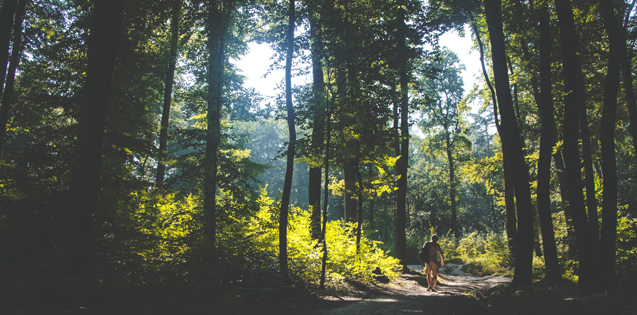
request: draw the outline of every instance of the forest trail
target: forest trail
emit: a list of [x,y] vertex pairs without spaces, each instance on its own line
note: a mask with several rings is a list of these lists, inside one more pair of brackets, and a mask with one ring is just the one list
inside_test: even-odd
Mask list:
[[480,314],[487,310],[489,305],[477,298],[490,289],[502,283],[509,283],[511,278],[500,276],[486,276],[480,277],[467,274],[460,269],[464,265],[448,263],[440,269],[441,273],[436,288],[438,292],[427,292],[427,282],[422,265],[409,265],[410,272],[400,276],[400,278],[389,284],[376,286],[357,299],[347,299],[343,298],[335,299],[328,309],[315,310],[305,313],[311,315],[372,314]]

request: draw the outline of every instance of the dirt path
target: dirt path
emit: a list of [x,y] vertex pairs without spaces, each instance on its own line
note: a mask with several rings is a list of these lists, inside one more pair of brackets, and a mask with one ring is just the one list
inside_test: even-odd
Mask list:
[[441,275],[437,286],[438,292],[428,292],[426,278],[421,265],[410,265],[411,273],[403,274],[400,278],[388,285],[379,285],[368,291],[360,298],[335,298],[323,308],[305,313],[310,315],[367,314],[480,314],[486,312],[489,306],[478,298],[488,290],[501,283],[508,283],[512,279],[499,276],[491,276],[479,277],[466,274],[461,269],[462,265],[448,263],[441,270]]

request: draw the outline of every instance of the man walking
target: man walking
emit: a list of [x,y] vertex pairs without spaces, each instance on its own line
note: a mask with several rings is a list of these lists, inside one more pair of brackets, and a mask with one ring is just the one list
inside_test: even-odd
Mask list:
[[431,238],[431,241],[426,242],[423,246],[423,251],[428,254],[427,260],[425,262],[425,272],[427,275],[428,291],[438,292],[435,288],[437,282],[437,278],[439,274],[439,268],[437,260],[438,255],[440,255],[441,261],[441,266],[444,266],[444,257],[440,246],[437,242],[439,238],[435,233]]

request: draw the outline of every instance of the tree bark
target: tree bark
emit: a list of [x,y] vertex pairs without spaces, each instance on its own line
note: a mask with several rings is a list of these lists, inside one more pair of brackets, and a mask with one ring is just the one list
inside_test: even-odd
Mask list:
[[407,68],[407,62],[406,31],[404,1],[398,1],[400,7],[398,11],[399,33],[397,46],[399,59],[401,63],[399,68],[400,78],[400,99],[401,119],[400,130],[401,128],[400,143],[401,156],[397,162],[399,178],[397,182],[396,229],[396,255],[405,270],[406,266],[406,209],[407,179],[409,144],[409,138],[408,115],[409,110],[408,89],[409,78]]
[[518,231],[516,246],[514,278],[513,284],[518,286],[531,284],[532,274],[533,228],[533,211],[530,193],[528,167],[525,162],[522,144],[513,105],[508,78],[503,29],[501,18],[501,0],[484,0],[485,13],[491,41],[493,67],[497,97],[501,115],[501,134],[504,148],[511,159],[512,172],[514,172],[514,179],[515,193],[517,205]]
[[602,114],[601,137],[602,170],[604,175],[603,182],[602,221],[599,257],[602,282],[605,288],[617,286],[617,280],[615,276],[616,246],[617,220],[617,194],[618,190],[615,148],[615,122],[616,118],[620,71],[620,51],[625,44],[622,40],[620,33],[621,25],[614,15],[614,1],[600,0],[601,9],[610,44],[607,75],[604,93],[604,101]]
[[221,138],[220,118],[221,118],[223,75],[225,65],[225,44],[224,40],[228,25],[231,8],[221,7],[220,1],[210,0],[208,4],[208,14],[207,18],[208,32],[207,48],[209,53],[207,80],[208,85],[207,106],[207,127],[205,140],[206,144],[204,160],[204,205],[203,209],[204,249],[204,258],[211,261],[216,254],[216,227],[217,223],[216,206],[216,194],[218,159],[217,153]]
[[[621,71],[623,80],[624,92],[626,100],[626,105],[629,111],[630,127],[629,127],[633,143],[634,154],[637,155],[637,103],[633,86],[632,67],[628,52],[628,47],[626,29],[623,25],[617,30],[618,41],[620,42],[619,55],[621,66]],[[630,15],[630,10],[626,16],[626,24]],[[632,11],[632,4],[630,8]]]
[[[513,179],[513,173],[511,170],[510,159],[505,149],[505,143],[502,144],[504,183],[505,193],[504,191],[506,219],[507,244],[510,252],[513,257],[513,261],[515,261],[515,255],[516,251],[515,246],[517,239],[517,220],[515,210],[515,205]],[[501,126],[498,117],[498,108],[496,94],[495,90],[492,85],[488,75],[484,60],[484,48],[476,22],[471,24],[478,43],[480,54],[480,59],[483,75],[490,91],[494,110],[494,117],[496,129],[501,138],[502,138]]]
[[538,162],[537,197],[538,213],[542,237],[542,242],[544,253],[546,279],[557,280],[561,279],[561,274],[559,266],[551,213],[550,188],[550,169],[554,140],[553,129],[555,125],[553,114],[551,74],[551,50],[550,17],[546,5],[543,5],[540,10],[540,77],[541,91],[539,107],[540,107],[541,123],[540,153]]
[[287,156],[286,172],[282,195],[282,199],[280,212],[279,231],[279,265],[281,274],[284,278],[288,278],[287,245],[288,209],[293,175],[294,157],[296,140],[295,121],[294,110],[292,100],[291,72],[294,49],[295,6],[295,0],[289,0],[289,20],[287,34],[287,49],[285,74],[286,92],[286,105],[288,117],[287,119],[289,132],[289,142]]
[[163,184],[165,173],[167,150],[167,142],[168,134],[167,132],[169,124],[170,112],[174,79],[174,74],[176,66],[179,32],[180,15],[182,0],[174,0],[172,8],[171,33],[170,52],[166,75],[162,116],[161,122],[159,144],[158,164],[156,178],[156,186],[161,187]]
[[[569,0],[556,0],[555,2],[560,32],[564,73],[565,92],[564,127],[564,159],[566,167],[569,190],[569,204],[571,211],[577,239],[578,248],[589,248],[594,241],[586,212],[582,190],[581,171],[578,142],[579,138],[580,107],[584,106],[581,81],[582,72],[578,49],[578,37],[575,29],[572,8]],[[596,270],[595,253],[591,250],[579,250],[580,259],[579,280],[578,285],[582,287],[594,287],[598,284]]]
[[449,189],[450,187],[449,195],[451,203],[451,228],[454,233],[455,237],[460,237],[460,233],[457,220],[456,198],[455,175],[454,162],[451,149],[451,142],[447,131],[446,138],[446,152],[448,160],[449,174]]
[[15,78],[17,67],[20,61],[23,46],[22,43],[22,36],[23,28],[22,26],[28,0],[20,0],[15,16],[14,35],[13,45],[11,55],[9,68],[6,76],[6,80],[3,93],[1,98],[0,117],[0,159],[2,159],[4,146],[7,132],[7,124],[10,114],[12,106],[12,99],[15,86]]
[[[591,236],[593,243],[591,244],[595,249],[599,240],[599,225],[597,211],[597,203],[595,195],[595,182],[592,157],[593,153],[591,143],[590,132],[588,124],[585,102],[585,89],[583,87],[581,92],[582,106],[579,107],[580,113],[580,131],[582,147],[582,154],[585,177],[585,182],[584,184],[586,192],[585,199],[588,217],[588,223],[590,226]],[[579,86],[584,87],[583,76],[579,77],[582,81]]]
[[18,0],[4,0],[0,13],[0,97],[2,94],[3,87],[5,83],[5,74],[7,70],[7,66],[9,57],[9,48],[14,18],[14,15],[16,11]]
[[360,253],[360,246],[362,230],[363,218],[363,192],[364,188],[362,178],[360,171],[360,160],[358,156],[360,152],[360,145],[357,145],[356,167],[355,170],[356,175],[358,184],[357,190],[357,194],[358,200],[357,199],[358,207],[357,227],[356,234],[356,248],[357,254]]
[[[308,1],[308,10],[310,25],[310,46],[312,58],[313,90],[313,115],[312,146],[314,154],[318,154],[323,144],[324,138],[325,107],[323,94],[325,88],[324,77],[320,46],[322,42],[319,23],[319,16],[317,0]],[[321,206],[320,202],[321,192],[321,166],[311,166],[309,172],[308,204],[311,206],[311,234],[312,238],[318,240],[321,236]]]
[[[374,198],[376,197],[374,192],[372,192],[372,196],[370,196],[369,209],[369,218],[370,230],[374,230],[375,227],[374,222],[375,213],[374,212]],[[374,174],[373,169],[373,165],[370,163],[368,166],[368,174],[369,178],[373,178]]]
[[354,160],[349,162],[346,162],[343,168],[345,188],[344,199],[344,220],[347,222],[356,222],[357,214],[357,208],[356,201],[355,197],[357,188],[356,187],[356,177],[355,164]]
[[324,150],[324,189],[324,200],[323,204],[321,240],[322,245],[322,264],[319,285],[320,290],[325,288],[326,272],[326,267],[328,255],[326,235],[329,188],[329,150],[331,142],[331,129],[332,127],[331,120],[333,104],[328,104],[326,100],[327,112],[325,124],[326,128],[326,138]]
[[124,0],[96,0],[91,18],[90,31],[88,42],[88,68],[80,117],[71,173],[71,180],[65,215],[64,232],[60,246],[58,262],[62,272],[69,274],[82,272],[92,261],[92,217],[96,210],[101,166],[101,157],[104,137],[105,119],[120,34],[121,19],[123,14]]

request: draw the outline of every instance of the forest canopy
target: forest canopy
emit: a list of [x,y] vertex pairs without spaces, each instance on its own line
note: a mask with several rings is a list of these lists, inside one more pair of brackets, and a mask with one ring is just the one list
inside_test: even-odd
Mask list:
[[[267,296],[266,285],[294,283],[334,291],[350,281],[378,283],[380,274],[390,281],[416,263],[421,244],[437,233],[448,257],[513,275],[512,287],[526,286],[536,279],[568,279],[583,288],[606,289],[637,278],[637,108],[632,74],[637,73],[637,18],[631,0],[305,0],[301,1],[247,0],[1,0],[0,9],[0,275],[6,292],[32,274],[47,275],[51,283],[69,284],[57,294],[64,296],[86,282],[142,285],[193,284],[224,302],[224,282],[237,292],[253,288],[253,296]],[[250,88],[235,61],[247,55],[251,42],[267,45],[275,52],[269,68],[286,71],[272,98]],[[439,41],[440,35],[456,30],[473,41],[479,60],[461,60]],[[466,86],[462,79],[463,62],[480,64],[482,72],[476,86]],[[292,84],[292,77],[307,77],[303,84]]]

